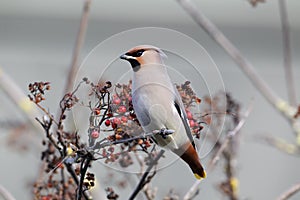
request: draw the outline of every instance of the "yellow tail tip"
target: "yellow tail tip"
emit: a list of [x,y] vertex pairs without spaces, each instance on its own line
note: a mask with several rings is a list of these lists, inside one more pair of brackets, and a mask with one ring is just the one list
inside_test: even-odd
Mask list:
[[206,178],[206,173],[207,172],[203,171],[203,176],[201,176],[198,174],[194,173],[195,178],[199,180],[204,179],[202,178]]

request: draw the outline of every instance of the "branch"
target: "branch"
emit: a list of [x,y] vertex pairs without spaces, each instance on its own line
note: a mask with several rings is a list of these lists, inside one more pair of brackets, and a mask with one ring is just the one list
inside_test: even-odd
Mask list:
[[155,130],[149,133],[140,134],[139,136],[135,136],[130,138],[116,140],[114,141],[110,141],[106,138],[96,143],[94,147],[91,148],[96,149],[100,149],[109,146],[124,143],[131,142],[138,139],[146,139],[147,137],[151,137],[158,134],[159,135],[160,135],[164,138],[168,135],[172,134],[176,131],[169,129],[162,129],[160,130]]
[[214,167],[218,161],[220,157],[220,156],[223,152],[227,146],[231,138],[233,138],[240,130],[244,124],[245,124],[246,120],[251,112],[253,108],[253,104],[251,104],[246,111],[245,110],[244,116],[239,122],[235,128],[231,131],[230,130],[226,136],[225,141],[224,141],[215,155],[211,160],[209,164],[208,171],[212,171]]
[[85,0],[84,4],[83,11],[81,18],[81,20],[77,37],[74,50],[73,53],[70,69],[68,75],[66,86],[64,91],[64,95],[72,90],[74,80],[78,70],[78,60],[80,53],[84,40],[88,22],[89,11],[90,11],[91,0]]
[[[251,103],[250,105],[246,111],[245,110],[244,116],[239,122],[233,130],[228,132],[224,141],[215,155],[211,160],[208,166],[208,173],[211,172],[219,159],[221,154],[222,154],[229,143],[230,139],[234,137],[240,130],[245,123],[247,118],[252,110],[253,106]],[[201,182],[202,178],[201,180],[197,180],[186,194],[185,193],[184,200],[190,200],[194,198],[198,192],[199,190],[199,186]]]
[[195,22],[205,30],[211,38],[217,42],[225,51],[229,55],[230,55],[233,59],[243,71],[252,83],[269,102],[272,106],[276,108],[285,118],[289,120],[295,133],[297,138],[296,141],[297,145],[300,145],[300,120],[295,120],[294,116],[298,109],[290,105],[285,101],[278,96],[256,72],[253,66],[241,53],[226,37],[208,18],[201,13],[201,10],[196,7],[191,1],[187,0],[177,0],[177,1],[195,21]]
[[84,181],[86,173],[90,164],[92,160],[92,155],[89,155],[86,159],[82,161],[80,169],[81,169],[80,176],[80,178],[78,186],[76,200],[81,200],[82,194],[84,195],[85,199],[89,199],[89,198],[85,192],[86,190],[82,187],[84,187]]
[[293,196],[295,194],[300,191],[300,183],[299,183],[295,185],[285,192],[280,195],[277,199],[278,200],[286,200]]
[[155,158],[149,165],[142,177],[139,183],[134,191],[129,198],[129,200],[134,200],[137,195],[143,188],[145,184],[146,179],[150,172],[152,168],[156,165],[158,161],[163,155],[165,151],[163,150],[161,150],[157,156]]
[[7,188],[4,188],[1,184],[0,186],[0,196],[2,196],[4,200],[15,200],[15,198],[11,195],[13,194],[9,194],[11,193],[5,189]]
[[299,145],[296,145],[288,142],[280,138],[275,137],[267,135],[265,136],[260,137],[268,143],[266,144],[268,144],[285,153],[292,155],[300,155],[300,149]]
[[17,85],[13,79],[0,68],[0,87],[7,95],[17,107],[21,111],[22,111],[24,115],[31,124],[36,130],[41,131],[41,127],[36,123],[35,118],[39,113],[35,106],[34,105],[29,99],[27,95],[25,95],[21,88]]
[[272,106],[276,108],[281,114],[293,123],[294,132],[295,131],[299,137],[299,145],[300,143],[300,122],[295,123],[293,116],[296,112],[296,108],[290,105],[285,101],[279,97],[259,75],[255,70],[253,66],[242,54],[226,37],[206,16],[202,14],[201,10],[194,5],[190,0],[177,0],[178,4],[194,19],[196,23],[206,31],[210,37],[214,40],[224,49],[227,54],[231,56],[234,61],[235,61],[252,83],[269,102]]
[[289,101],[292,106],[296,106],[297,103],[295,86],[294,81],[292,67],[291,49],[290,34],[288,15],[286,5],[286,0],[279,0],[279,10],[281,22],[282,34],[283,47],[284,65],[285,75],[287,86]]

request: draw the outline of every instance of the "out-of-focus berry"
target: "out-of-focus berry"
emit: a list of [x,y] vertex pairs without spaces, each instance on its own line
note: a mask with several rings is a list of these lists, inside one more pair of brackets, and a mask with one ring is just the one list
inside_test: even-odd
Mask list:
[[121,103],[121,99],[119,97],[115,97],[113,100],[113,103],[117,105],[119,105]]
[[194,120],[189,120],[189,123],[190,127],[194,127],[196,124]]
[[93,132],[92,130],[91,136],[93,139],[97,139],[99,136],[99,132],[95,130]]
[[129,120],[128,119],[126,116],[122,116],[121,119],[122,122],[125,123]]
[[191,112],[190,111],[186,111],[187,117],[190,121],[191,120],[193,119],[193,116]]
[[127,110],[125,106],[123,104],[121,107],[120,105],[118,109],[119,113],[125,113]]
[[117,124],[117,125],[121,124],[121,122],[120,118],[116,117],[113,119],[113,123]]

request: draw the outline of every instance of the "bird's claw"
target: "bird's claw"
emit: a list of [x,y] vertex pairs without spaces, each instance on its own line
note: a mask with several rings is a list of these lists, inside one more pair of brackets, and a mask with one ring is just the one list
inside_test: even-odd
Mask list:
[[155,134],[159,134],[163,139],[166,139],[168,135],[172,134],[176,131],[169,129],[163,128],[154,132]]

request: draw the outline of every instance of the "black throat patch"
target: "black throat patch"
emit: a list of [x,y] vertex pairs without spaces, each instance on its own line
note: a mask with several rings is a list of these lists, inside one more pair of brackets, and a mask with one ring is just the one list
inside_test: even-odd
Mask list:
[[136,60],[134,59],[130,59],[127,61],[129,61],[131,65],[134,72],[137,72],[141,67],[140,63]]

